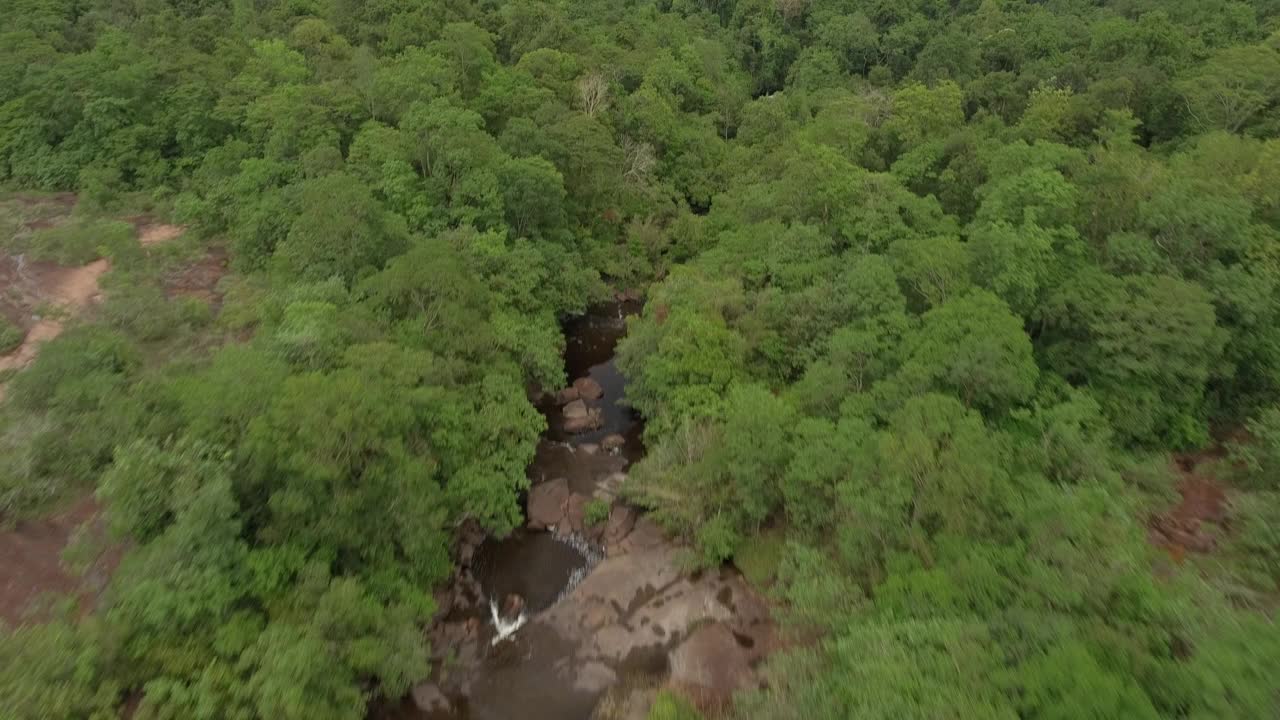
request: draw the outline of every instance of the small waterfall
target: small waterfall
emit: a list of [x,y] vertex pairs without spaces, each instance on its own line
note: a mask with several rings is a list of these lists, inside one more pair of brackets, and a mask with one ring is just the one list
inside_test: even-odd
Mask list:
[[492,621],[497,633],[491,642],[491,645],[495,645],[513,635],[518,629],[524,625],[527,619],[526,614],[523,609],[515,619],[509,621],[502,617],[496,601],[490,598],[489,603]]
[[573,570],[564,587],[556,598],[556,602],[560,601],[576,588],[604,557],[603,549],[591,543],[579,534],[575,533],[564,537],[556,537],[559,541],[575,549],[583,558],[586,564]]

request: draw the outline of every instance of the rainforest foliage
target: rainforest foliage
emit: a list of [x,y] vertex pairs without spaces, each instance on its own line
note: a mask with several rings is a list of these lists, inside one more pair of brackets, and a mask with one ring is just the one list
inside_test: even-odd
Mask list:
[[[518,499],[543,421],[527,392],[563,384],[561,321],[617,287],[649,286],[648,302],[619,351],[631,401],[648,418],[648,451],[628,489],[708,565],[733,560],[772,588],[780,612],[805,641],[769,661],[769,687],[738,699],[743,718],[1264,718],[1280,713],[1280,635],[1273,623],[1280,559],[1280,11],[1277,0],[509,0],[8,0],[0,5],[0,182],[11,189],[77,191],[84,216],[5,248],[68,264],[112,257],[100,318],[70,328],[9,382],[0,414],[0,515],[16,520],[77,493],[96,492],[127,555],[94,611],[11,628],[0,641],[0,697],[14,718],[115,717],[127,703],[137,718],[360,718],[376,698],[397,698],[427,673],[433,587],[449,575],[452,531],[468,519],[499,535],[521,522]],[[141,196],[230,253],[220,302],[168,302],[156,283],[164,265],[103,218]],[[1200,558],[1152,546],[1147,523],[1176,498],[1169,453],[1208,447],[1217,433],[1232,437],[1218,480],[1232,488],[1214,551]],[[662,717],[694,712],[664,695]],[[0,351],[18,334],[0,325]]]

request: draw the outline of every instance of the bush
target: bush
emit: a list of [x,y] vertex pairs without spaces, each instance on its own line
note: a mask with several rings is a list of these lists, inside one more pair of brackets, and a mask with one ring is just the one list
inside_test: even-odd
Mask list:
[[[163,423],[169,415],[154,412],[156,398],[141,392],[131,393],[133,377],[142,360],[124,337],[99,326],[74,327],[43,346],[40,355],[30,367],[15,375],[9,383],[9,399],[3,406],[6,415],[0,423],[0,515],[19,518],[39,511],[50,502],[93,485],[117,445],[135,436],[144,423]],[[165,425],[156,432],[168,434],[173,429]]]
[[1249,442],[1234,442],[1229,444],[1230,458],[1233,464],[1242,470],[1241,482],[1253,488],[1271,490],[1280,488],[1280,406],[1265,409],[1247,422]]
[[768,586],[775,580],[786,550],[786,538],[783,530],[764,530],[758,534],[748,537],[740,543],[734,554],[733,562],[751,584],[762,588]]
[[648,720],[701,720],[703,717],[693,705],[683,697],[668,690],[663,690],[657,696],[648,716]]
[[124,377],[141,363],[134,348],[121,335],[102,328],[85,326],[71,329],[44,345],[36,362],[13,379],[10,386],[10,400],[16,407],[31,411],[62,409],[76,412],[100,407],[104,397],[120,385]]
[[168,299],[161,288],[153,284],[135,282],[120,285],[112,289],[103,308],[103,316],[110,325],[141,341],[153,341],[168,338],[182,331],[202,327],[211,321],[211,310],[207,304],[195,298]]
[[0,317],[0,355],[8,354],[19,347],[22,343],[25,337],[25,332],[19,327],[2,317]]
[[584,521],[589,526],[595,526],[607,520],[610,514],[611,506],[609,502],[602,499],[592,499],[585,505],[584,512]]
[[54,227],[38,230],[22,243],[21,251],[30,255],[32,259],[50,261],[63,265],[83,265],[105,256],[114,256],[137,245],[133,227],[125,222],[100,219],[75,219]]
[[1232,501],[1231,531],[1228,542],[1228,552],[1236,558],[1239,575],[1245,584],[1267,594],[1274,593],[1280,586],[1280,493],[1272,492],[1239,493]]

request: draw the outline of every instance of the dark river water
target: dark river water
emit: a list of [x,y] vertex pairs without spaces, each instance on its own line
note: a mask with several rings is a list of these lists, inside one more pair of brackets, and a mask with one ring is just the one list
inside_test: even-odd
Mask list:
[[[598,551],[579,539],[567,540],[546,532],[521,529],[503,540],[489,539],[479,548],[471,569],[485,596],[499,603],[512,592],[524,598],[531,621],[509,639],[492,646],[488,641],[494,634],[485,599],[469,612],[473,622],[481,625],[480,657],[468,670],[466,696],[451,697],[451,708],[434,712],[420,711],[410,697],[397,705],[376,707],[370,715],[376,720],[589,720],[597,696],[579,692],[556,668],[572,651],[555,634],[531,618],[554,603],[598,561]],[[626,331],[626,317],[638,311],[640,304],[619,302],[596,306],[565,324],[565,368],[568,382],[587,376],[599,383],[605,393],[596,405],[602,409],[603,427],[575,435],[564,432],[559,406],[549,397],[537,404],[549,422],[527,474],[533,484],[566,477],[573,492],[590,495],[602,479],[625,468],[643,455],[641,418],[625,402],[625,381],[614,362],[615,347]],[[621,434],[626,442],[618,454],[582,451],[583,444],[597,444],[610,434]]]

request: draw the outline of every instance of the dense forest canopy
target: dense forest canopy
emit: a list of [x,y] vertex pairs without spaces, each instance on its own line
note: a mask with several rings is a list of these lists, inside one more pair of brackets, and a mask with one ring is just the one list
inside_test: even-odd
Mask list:
[[[95,492],[128,552],[96,610],[12,628],[0,640],[0,712],[22,718],[115,717],[127,704],[138,718],[361,718],[376,697],[397,698],[426,674],[433,587],[450,575],[453,529],[470,518],[497,535],[521,524],[519,497],[543,422],[528,392],[563,386],[561,321],[616,288],[648,286],[648,301],[620,350],[632,402],[646,417],[648,451],[628,489],[706,564],[762,565],[779,611],[804,640],[770,660],[768,688],[738,698],[742,718],[1264,718],[1280,713],[1280,634],[1274,625],[1280,552],[1280,4],[1273,0],[628,0],[6,0],[0,8],[0,182],[12,190],[78,191],[80,224],[40,239],[52,257],[116,261],[98,319],[72,327],[10,380],[0,415],[0,515],[21,519],[77,493]],[[1229,435],[1230,515],[1210,556],[1172,559],[1148,541],[1147,520],[1175,494],[1167,453],[1204,447]],[[231,253],[220,307],[165,303],[156,265],[101,218],[140,203],[162,209]],[[654,717],[686,713],[664,699]],[[0,324],[0,350],[19,342]]]

